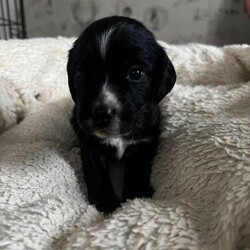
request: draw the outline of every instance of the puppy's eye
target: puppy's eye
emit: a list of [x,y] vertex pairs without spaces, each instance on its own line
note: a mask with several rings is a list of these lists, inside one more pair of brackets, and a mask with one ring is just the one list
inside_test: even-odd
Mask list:
[[142,80],[145,74],[143,71],[138,68],[133,68],[129,70],[126,78],[128,79],[126,80],[134,81],[138,81]]

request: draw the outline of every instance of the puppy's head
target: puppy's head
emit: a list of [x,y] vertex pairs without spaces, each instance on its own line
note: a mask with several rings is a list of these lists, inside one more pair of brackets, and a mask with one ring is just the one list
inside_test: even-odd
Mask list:
[[152,33],[148,30],[138,21],[128,18],[115,16],[96,21],[89,26],[75,42],[69,53],[69,58],[67,67],[69,84],[72,97],[76,104],[76,112],[78,121],[82,127],[88,127],[96,136],[104,138],[108,136],[117,135],[121,134],[121,128],[128,128],[142,118],[143,114],[147,112],[147,107],[158,104],[164,97],[173,88],[176,78],[174,67],[164,51],[156,41]]

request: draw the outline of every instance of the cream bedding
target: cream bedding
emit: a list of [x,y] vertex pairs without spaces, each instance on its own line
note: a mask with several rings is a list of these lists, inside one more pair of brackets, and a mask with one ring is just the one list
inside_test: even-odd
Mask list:
[[[0,41],[0,129],[1,133],[0,138],[0,249],[184,249],[250,249],[250,60],[250,47],[246,45],[220,48],[195,44],[177,46],[160,43],[165,47],[177,70],[178,81],[172,92],[161,104],[164,115],[164,127],[158,154],[155,160],[152,176],[152,183],[156,190],[153,199],[138,199],[127,202],[111,215],[105,217],[88,204],[85,197],[86,189],[83,179],[80,159],[75,137],[69,123],[72,105],[67,86],[66,69],[67,52],[74,39],[63,38],[47,39]],[[112,173],[119,187],[119,169],[114,168]]]

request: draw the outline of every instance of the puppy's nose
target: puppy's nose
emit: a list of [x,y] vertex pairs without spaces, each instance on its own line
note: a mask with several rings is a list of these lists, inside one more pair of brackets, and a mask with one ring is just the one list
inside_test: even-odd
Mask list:
[[104,128],[110,125],[112,117],[113,117],[114,113],[114,109],[111,108],[103,105],[101,105],[96,107],[95,106],[94,113],[94,125],[99,128]]

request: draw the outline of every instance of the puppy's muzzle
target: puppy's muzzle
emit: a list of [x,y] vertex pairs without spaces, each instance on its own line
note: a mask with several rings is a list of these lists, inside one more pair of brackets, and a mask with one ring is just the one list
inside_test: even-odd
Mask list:
[[93,113],[93,124],[95,128],[100,129],[106,128],[111,125],[112,121],[112,119],[114,116],[116,112],[116,111],[114,108],[106,106],[107,105],[99,105],[95,107]]

